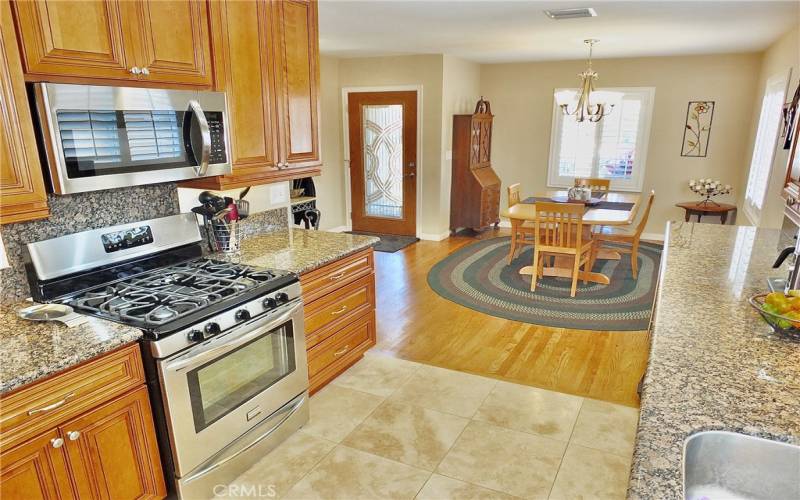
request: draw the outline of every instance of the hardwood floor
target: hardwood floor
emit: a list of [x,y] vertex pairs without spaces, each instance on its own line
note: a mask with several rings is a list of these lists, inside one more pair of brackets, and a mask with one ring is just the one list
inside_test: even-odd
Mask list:
[[427,272],[437,262],[450,253],[481,238],[508,235],[508,230],[489,230],[477,237],[458,235],[440,242],[421,241],[396,253],[376,252],[377,310],[377,350],[404,359],[636,407],[639,401],[636,389],[646,367],[649,350],[649,335],[647,331],[626,332],[574,330],[533,325],[490,316],[453,303],[437,295],[427,284]]

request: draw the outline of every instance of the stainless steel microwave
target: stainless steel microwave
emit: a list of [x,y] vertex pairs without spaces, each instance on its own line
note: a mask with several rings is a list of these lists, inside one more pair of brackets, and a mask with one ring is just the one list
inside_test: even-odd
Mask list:
[[36,104],[54,193],[65,194],[189,179],[227,174],[231,172],[225,93],[220,92],[43,83],[35,84]]

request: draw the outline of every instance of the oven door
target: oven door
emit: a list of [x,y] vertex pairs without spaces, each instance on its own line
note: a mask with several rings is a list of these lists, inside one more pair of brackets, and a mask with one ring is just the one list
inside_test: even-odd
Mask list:
[[230,173],[225,135],[225,98],[224,93],[44,83],[37,86],[37,106],[45,140],[50,142],[47,152],[53,187],[56,193],[63,194],[179,180]]
[[303,323],[302,303],[298,301],[288,304],[170,358],[157,362],[177,477],[182,477],[265,419],[308,388],[308,380]]

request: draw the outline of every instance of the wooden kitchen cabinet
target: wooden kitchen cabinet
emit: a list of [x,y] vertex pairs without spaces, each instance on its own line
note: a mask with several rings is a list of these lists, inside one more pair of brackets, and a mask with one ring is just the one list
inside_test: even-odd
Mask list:
[[163,498],[166,493],[151,409],[138,345],[134,344],[103,355],[64,372],[5,394],[0,399],[0,474],[2,478],[0,497],[5,499],[50,498]]
[[361,358],[365,352],[376,344],[375,299],[375,283],[373,249],[369,248],[300,275],[303,295],[310,393],[316,392]]
[[277,0],[225,0],[211,4],[212,38],[214,42],[214,65],[219,89],[227,92],[232,174],[181,182],[180,186],[206,189],[221,190],[312,176],[320,174],[319,125],[319,70],[317,5],[315,1]]
[[213,78],[207,5],[205,1],[189,0],[89,0],[77,2],[66,2],[58,0],[15,0],[13,4],[22,53],[26,79],[30,81],[57,81],[69,83],[121,83],[145,86],[212,88]]
[[0,224],[45,218],[49,216],[44,182],[24,82],[21,63],[10,8],[8,2],[0,2],[0,200]]

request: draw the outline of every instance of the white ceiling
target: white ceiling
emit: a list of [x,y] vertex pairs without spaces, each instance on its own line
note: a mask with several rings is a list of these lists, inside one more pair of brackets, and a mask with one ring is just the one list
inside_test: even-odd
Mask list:
[[[601,41],[595,48],[595,58],[653,56],[758,51],[765,49],[783,33],[800,24],[800,1],[625,1],[607,2],[474,0],[470,1],[430,0],[319,0],[320,44],[322,53],[343,57],[443,53],[482,63],[578,59],[587,56],[582,40],[596,37]],[[544,15],[544,9],[591,7],[597,11],[598,17],[555,21]]]

